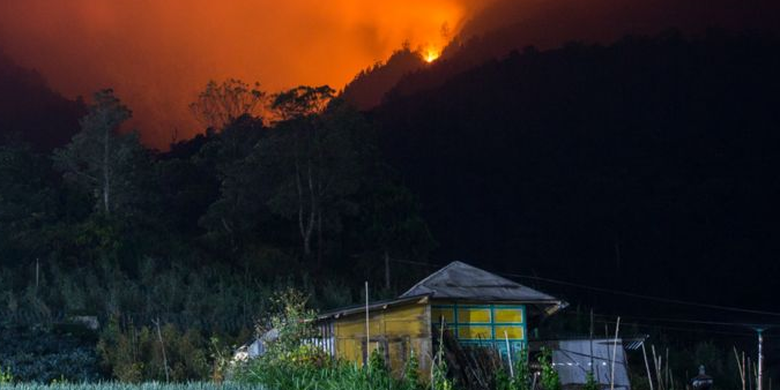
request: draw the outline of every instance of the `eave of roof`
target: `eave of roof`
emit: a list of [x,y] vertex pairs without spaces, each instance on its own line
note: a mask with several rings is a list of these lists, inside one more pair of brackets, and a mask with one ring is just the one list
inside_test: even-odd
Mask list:
[[[369,312],[384,310],[394,307],[415,304],[423,304],[427,303],[430,295],[424,294],[423,295],[419,295],[395,298],[397,299],[378,301],[369,303],[368,308]],[[352,306],[336,309],[322,314],[318,316],[317,320],[337,319],[343,317],[366,312],[366,305],[354,305]]]

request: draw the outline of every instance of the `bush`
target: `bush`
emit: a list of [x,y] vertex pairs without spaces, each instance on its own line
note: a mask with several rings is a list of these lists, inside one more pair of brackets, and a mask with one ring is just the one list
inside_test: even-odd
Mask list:
[[138,383],[144,381],[160,381],[167,380],[179,382],[203,380],[209,377],[211,367],[208,358],[209,345],[199,331],[192,329],[183,332],[171,323],[161,326],[162,345],[156,329],[143,326],[138,328],[130,326],[122,328],[115,316],[103,332],[98,347],[104,367],[112,372],[114,377],[123,382]]
[[1,386],[5,390],[264,390],[264,388],[250,385],[236,383],[218,384],[203,382],[192,382],[184,384],[171,384],[153,383],[135,384],[119,383],[115,382],[91,384],[77,383],[58,382],[52,384],[22,383]]
[[63,379],[74,382],[95,381],[102,377],[99,367],[97,354],[94,347],[94,335],[66,332],[60,329],[24,328],[0,328],[0,365],[3,369],[0,374],[3,378],[0,382],[12,379],[21,382],[34,382],[49,383],[57,379]]
[[595,379],[594,375],[592,371],[588,371],[586,375],[586,382],[583,388],[583,390],[599,390],[600,388],[599,384]]
[[[378,389],[387,390],[414,390],[416,386],[410,387],[412,382],[417,383],[416,375],[407,374],[406,380],[395,379],[389,374],[381,349],[374,350],[370,356],[368,368],[359,367],[357,364],[334,359],[321,349],[305,342],[317,333],[312,323],[317,314],[305,306],[308,300],[305,294],[289,289],[275,297],[276,309],[269,319],[257,327],[261,334],[273,328],[279,335],[266,345],[266,353],[262,356],[236,368],[233,379],[240,383],[260,384],[276,390],[290,390],[307,389],[330,390]],[[412,369],[408,366],[407,373]]]
[[410,357],[405,364],[403,378],[403,390],[417,390],[423,387],[419,377],[419,360],[413,349],[412,349],[410,353]]
[[538,356],[538,361],[541,367],[541,376],[540,380],[543,390],[561,390],[561,384],[559,376],[552,364],[552,351],[548,348],[542,347],[542,353]]
[[13,376],[10,370],[5,370],[1,365],[0,368],[0,385],[7,384],[9,384],[13,382]]

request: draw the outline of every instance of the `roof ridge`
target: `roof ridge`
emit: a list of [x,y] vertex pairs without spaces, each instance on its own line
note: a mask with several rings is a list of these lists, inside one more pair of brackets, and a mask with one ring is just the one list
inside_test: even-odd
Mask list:
[[461,264],[469,266],[471,265],[456,260],[451,262],[445,266],[434,272],[418,282],[398,297],[404,297],[412,291],[418,287],[423,285],[429,280],[455,265]]
[[421,294],[429,294],[435,298],[445,298],[466,299],[471,298],[487,300],[523,301],[534,302],[546,302],[559,301],[554,297],[510,279],[461,261],[454,261],[427,276],[403,293],[400,298]]

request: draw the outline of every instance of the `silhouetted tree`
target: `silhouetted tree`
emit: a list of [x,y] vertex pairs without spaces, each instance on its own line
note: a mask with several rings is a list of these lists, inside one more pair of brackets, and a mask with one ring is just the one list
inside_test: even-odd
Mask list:
[[261,116],[265,107],[266,93],[259,89],[261,84],[256,83],[252,86],[240,80],[231,78],[219,84],[214,81],[209,81],[204,90],[198,96],[197,100],[189,105],[191,111],[198,121],[208,128],[220,130],[240,117],[245,115],[254,116]]
[[229,125],[206,144],[193,159],[195,165],[201,170],[211,170],[218,186],[218,196],[208,207],[205,213],[200,217],[199,224],[207,230],[207,235],[211,242],[215,242],[222,246],[227,245],[231,253],[239,254],[247,240],[258,241],[258,230],[263,219],[262,213],[266,210],[264,191],[270,191],[270,184],[265,182],[260,171],[247,162],[247,158],[254,152],[255,146],[270,130],[264,125],[262,120],[247,116],[243,116]]
[[[335,123],[345,118],[342,114],[346,111],[341,107],[336,107],[327,112],[326,108],[333,98],[334,90],[327,86],[314,87],[300,86],[276,95],[272,106],[282,120],[277,126],[275,134],[264,143],[258,145],[258,152],[261,156],[276,157],[280,165],[287,173],[270,202],[271,208],[278,213],[289,217],[295,215],[297,220],[304,256],[310,256],[312,236],[315,228],[322,244],[323,212],[330,197],[339,195],[349,187],[346,182],[351,179],[349,175],[357,162],[343,158],[350,150],[348,131],[347,123]],[[322,248],[320,244],[317,264],[321,264]]]
[[94,94],[94,103],[89,108],[89,113],[80,121],[81,131],[75,135],[70,143],[63,148],[56,151],[54,156],[56,167],[62,171],[65,179],[73,182],[94,196],[96,209],[107,215],[127,207],[136,201],[137,177],[141,172],[137,170],[146,152],[139,142],[137,133],[120,134],[118,130],[121,124],[131,117],[131,111],[116,98],[112,90],[108,89]]

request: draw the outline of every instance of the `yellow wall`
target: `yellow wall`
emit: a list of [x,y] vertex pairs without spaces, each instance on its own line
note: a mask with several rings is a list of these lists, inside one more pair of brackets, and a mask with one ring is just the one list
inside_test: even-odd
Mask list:
[[[368,354],[382,344],[394,375],[400,375],[412,349],[420,362],[420,374],[425,375],[430,370],[431,351],[430,305],[417,303],[404,306],[372,311],[369,322],[370,343]],[[355,314],[346,317],[334,320],[335,352],[337,357],[364,365],[366,337],[365,314]]]

